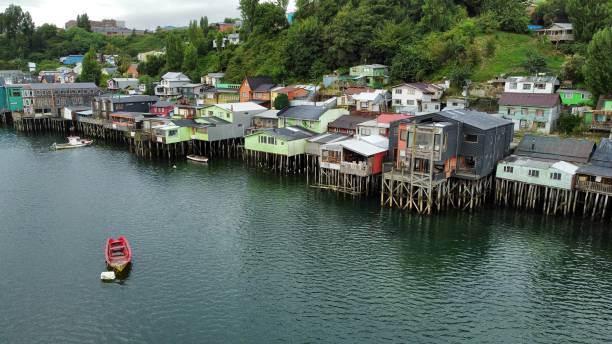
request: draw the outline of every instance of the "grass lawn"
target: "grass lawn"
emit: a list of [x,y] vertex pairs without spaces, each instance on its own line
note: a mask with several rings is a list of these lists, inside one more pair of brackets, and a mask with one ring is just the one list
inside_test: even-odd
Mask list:
[[549,43],[540,41],[538,38],[529,35],[498,32],[493,34],[482,36],[477,38],[477,43],[484,47],[486,41],[490,39],[494,39],[496,44],[496,49],[494,55],[489,58],[484,58],[479,66],[472,75],[472,81],[481,82],[491,79],[500,74],[525,74],[525,70],[522,66],[526,57],[528,51],[537,50],[545,57],[550,72],[556,74],[560,70],[565,58],[563,54],[554,50],[554,47]]

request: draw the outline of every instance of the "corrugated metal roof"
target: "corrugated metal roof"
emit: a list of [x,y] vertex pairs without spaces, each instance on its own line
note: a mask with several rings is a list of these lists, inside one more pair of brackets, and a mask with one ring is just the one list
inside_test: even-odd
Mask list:
[[260,76],[256,77],[246,77],[246,80],[251,89],[252,90],[258,89],[257,88],[261,85],[266,84],[274,84],[271,78],[266,76]]
[[609,178],[612,178],[612,168],[603,167],[599,166],[591,165],[585,165],[587,166],[580,167],[576,173],[603,177]]
[[612,140],[610,139],[604,138],[597,147],[591,159],[591,164],[596,165],[602,167],[612,168]]
[[110,99],[114,104],[127,103],[150,102],[156,102],[160,99],[159,98],[155,96],[141,95],[137,95],[133,96],[107,96],[97,97],[97,99]]
[[381,148],[388,149],[389,143],[389,139],[386,137],[379,135],[371,135],[367,136],[364,136],[360,137],[360,139]]
[[387,151],[387,148],[383,148],[363,140],[353,138],[351,139],[340,142],[337,144],[351,151],[367,157],[382,153]]
[[499,101],[499,105],[522,106],[531,106],[546,107],[548,108],[557,106],[560,102],[559,96],[557,93],[547,94],[516,93],[511,93],[507,92],[503,93]]
[[357,128],[357,124],[365,122],[372,119],[369,117],[360,116],[352,115],[344,115],[329,123],[328,127],[333,128],[338,128],[342,129],[353,130]]
[[264,129],[257,132],[252,135],[256,135],[258,133],[265,133],[272,136],[282,138],[288,141],[292,141],[297,140],[304,139],[312,137],[314,133],[305,128],[298,126],[292,126],[284,128],[274,128]]
[[327,110],[327,108],[321,106],[303,105],[298,106],[291,106],[286,108],[282,110],[278,113],[278,117],[292,118],[297,119],[314,120],[318,120]]
[[310,141],[308,142],[323,144],[339,142],[339,141],[346,140],[350,138],[350,136],[344,134],[336,133],[325,133],[313,137],[307,140]]
[[464,123],[483,130],[487,130],[508,125],[512,125],[512,122],[483,112],[468,110],[458,109],[456,110],[447,110],[436,113],[436,114],[456,121]]
[[562,139],[557,137],[553,137],[526,135],[519,144],[515,152],[515,155],[554,160],[558,160],[577,163],[587,163],[593,151],[595,145],[594,141],[574,139]]
[[28,84],[23,86],[26,88],[30,88],[34,90],[38,90],[61,89],[98,89],[97,85],[93,83],[36,83],[34,84]]

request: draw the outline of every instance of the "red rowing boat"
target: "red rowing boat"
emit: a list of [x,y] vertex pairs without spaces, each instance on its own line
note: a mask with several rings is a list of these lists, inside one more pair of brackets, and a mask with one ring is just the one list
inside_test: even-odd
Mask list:
[[127,240],[124,236],[120,236],[116,239],[108,238],[105,251],[106,261],[109,266],[114,269],[120,272],[131,262],[131,249]]

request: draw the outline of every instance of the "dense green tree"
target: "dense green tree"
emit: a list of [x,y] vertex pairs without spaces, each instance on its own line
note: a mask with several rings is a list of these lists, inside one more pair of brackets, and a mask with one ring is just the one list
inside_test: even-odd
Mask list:
[[276,110],[281,110],[289,106],[290,104],[289,99],[287,95],[283,93],[280,93],[275,99],[273,105]]
[[202,32],[204,36],[208,35],[209,27],[208,17],[206,16],[203,17],[201,17],[200,20],[199,25]]
[[355,8],[350,4],[346,4],[338,13],[330,25],[326,26],[325,38],[328,44],[326,56],[328,60],[328,64],[333,68],[345,67],[364,62],[368,60],[370,50],[368,49],[371,38],[372,31],[377,25],[375,19],[369,12],[367,6],[359,6]]
[[241,11],[241,15],[243,19],[243,27],[246,33],[248,34],[252,32],[256,24],[257,20],[257,13],[259,5],[259,0],[239,0],[239,10]]
[[392,60],[391,69],[391,76],[395,81],[402,82],[412,82],[421,81],[426,73],[430,71],[429,61],[427,61],[423,52],[419,47],[412,45],[406,45],[401,47],[401,48]]
[[524,33],[528,30],[529,18],[527,14],[526,2],[522,0],[484,0],[483,8],[487,11],[491,13],[498,22],[501,30],[509,32]]
[[425,0],[422,6],[423,15],[418,25],[426,32],[437,31],[445,31],[450,28],[455,20],[456,7],[451,0]]
[[166,60],[165,56],[150,56],[145,62],[141,62],[138,66],[138,71],[140,75],[158,76],[166,64]]
[[169,71],[179,71],[183,64],[184,47],[181,39],[176,33],[172,33],[168,35],[166,42],[166,52],[165,56],[166,58],[166,66]]
[[562,112],[559,118],[559,123],[557,129],[560,132],[564,134],[571,134],[580,131],[581,123],[581,118],[566,112]]
[[584,57],[578,54],[573,55],[568,57],[564,63],[562,69],[562,75],[561,75],[564,80],[571,80],[575,83],[579,83],[584,81],[584,73],[583,71],[586,60]]
[[253,32],[262,35],[272,34],[284,29],[288,25],[285,11],[280,7],[271,3],[262,3],[257,6],[256,17],[256,21],[253,28]]
[[190,44],[187,44],[185,48],[183,64],[182,69],[185,73],[191,74],[196,71],[198,59],[197,49],[196,48],[193,44],[189,43]]
[[595,100],[601,95],[612,94],[612,28],[608,27],[597,32],[588,46],[586,60],[584,68],[584,72],[586,84],[593,94]]
[[215,39],[215,42],[217,50],[218,51],[220,52],[223,48],[224,42],[224,36],[221,32],[217,32]]
[[79,27],[85,30],[90,32],[92,31],[91,26],[91,24],[88,15],[85,13],[86,14],[78,15],[76,20],[77,24],[77,27]]
[[528,51],[526,58],[523,64],[523,66],[529,73],[534,74],[544,72],[547,70],[547,63],[545,58],[539,53],[535,51]]
[[118,58],[116,62],[118,70],[118,72],[122,75],[126,73],[131,64],[132,60],[130,56],[123,54],[118,57]]
[[538,4],[535,10],[532,15],[532,23],[541,25],[548,26],[555,22],[569,22],[569,18],[567,12],[566,13],[567,0],[547,0]]
[[283,50],[284,64],[285,69],[298,78],[307,78],[310,74],[312,65],[318,57],[322,55],[324,47],[321,38],[323,34],[323,26],[314,18],[309,18],[295,24],[288,30]]
[[97,54],[94,48],[92,47],[85,55],[83,59],[82,66],[82,72],[79,78],[79,81],[84,82],[92,82],[98,84],[101,80],[101,69],[99,64],[97,60]]
[[572,24],[576,39],[585,42],[590,41],[592,36],[600,29],[612,26],[612,1],[608,0],[567,0],[566,12],[568,13],[570,20]]

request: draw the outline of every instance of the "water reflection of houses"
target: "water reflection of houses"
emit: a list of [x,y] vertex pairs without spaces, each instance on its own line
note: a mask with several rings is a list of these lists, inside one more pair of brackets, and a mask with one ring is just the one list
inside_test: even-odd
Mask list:
[[428,213],[448,207],[473,208],[482,205],[493,186],[493,172],[497,162],[505,157],[509,152],[513,134],[513,127],[511,122],[481,112],[462,110],[449,110],[402,120],[392,124],[390,136],[389,153],[393,162],[385,165],[382,189],[381,204],[404,209],[414,209],[421,213]]

